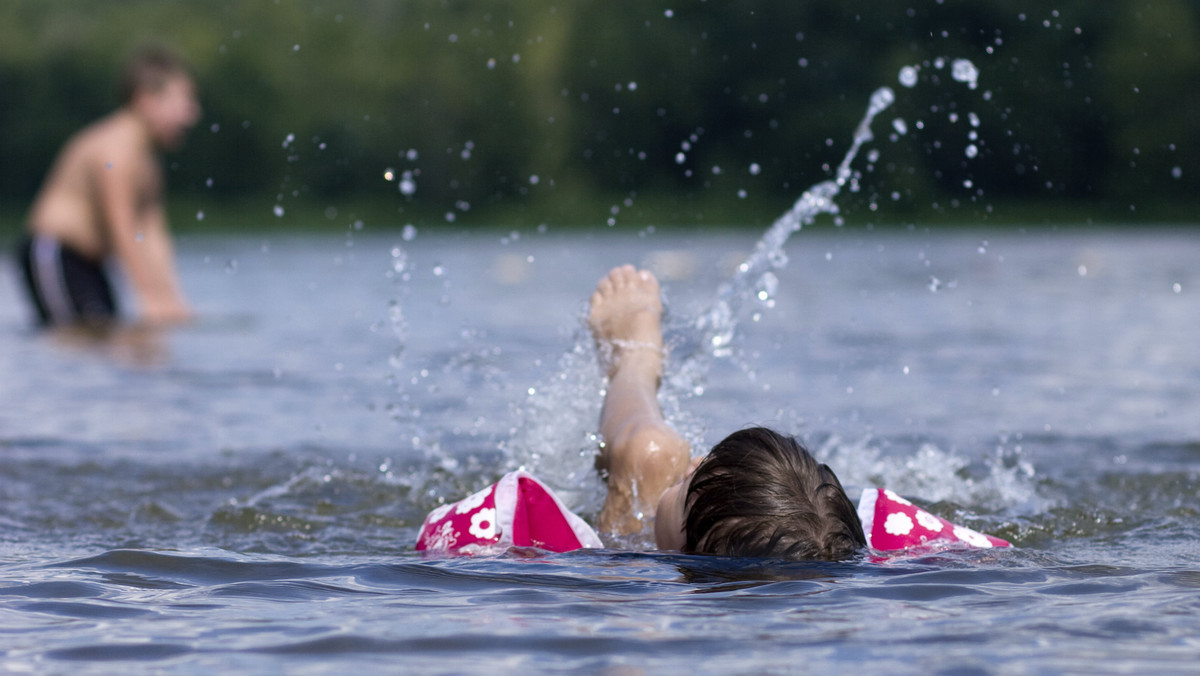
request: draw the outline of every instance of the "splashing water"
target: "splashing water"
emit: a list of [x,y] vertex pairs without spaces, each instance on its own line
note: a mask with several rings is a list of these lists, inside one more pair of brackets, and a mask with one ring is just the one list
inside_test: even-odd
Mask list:
[[712,358],[732,355],[731,347],[743,307],[748,300],[756,299],[770,306],[776,284],[772,270],[786,267],[788,260],[782,248],[791,235],[823,214],[837,215],[839,211],[835,199],[843,187],[854,178],[851,166],[862,145],[874,139],[871,127],[874,118],[889,107],[896,99],[893,90],[885,85],[872,94],[867,111],[855,130],[852,143],[836,170],[834,178],[819,183],[806,190],[790,209],[771,226],[757,244],[753,253],[739,265],[734,276],[719,288],[715,304],[692,323],[690,339],[695,343],[681,351],[684,355],[663,386],[671,392],[697,395],[703,392],[700,384],[707,372]]
[[[854,178],[851,165],[862,145],[874,139],[870,127],[874,118],[896,100],[892,88],[882,87],[872,94],[867,112],[855,130],[853,142],[832,179],[813,185],[764,235],[753,254],[739,266],[737,274],[719,289],[715,304],[688,327],[684,337],[692,343],[691,350],[675,348],[674,353],[687,355],[670,369],[672,375],[664,381],[660,397],[665,413],[697,449],[700,433],[680,405],[683,400],[702,393],[701,383],[713,358],[729,356],[735,328],[745,303],[752,298],[770,308],[779,283],[771,271],[787,264],[782,248],[790,235],[822,214],[836,214],[838,210],[834,198]],[[605,385],[596,361],[590,336],[581,327],[571,349],[559,360],[557,376],[530,389],[526,400],[514,410],[520,421],[503,447],[514,465],[531,470],[555,489],[568,505],[586,514],[597,512],[603,497],[603,489],[592,461],[600,442],[595,432]]]
[[[851,144],[831,178],[813,185],[766,231],[749,257],[739,265],[733,277],[719,287],[712,305],[692,321],[667,327],[672,364],[667,367],[659,398],[664,413],[696,449],[702,448],[703,429],[690,418],[682,404],[704,393],[703,382],[715,359],[736,357],[733,345],[738,326],[749,302],[767,308],[773,307],[778,284],[774,271],[786,267],[788,260],[783,248],[791,235],[823,214],[838,215],[836,198],[845,187],[856,190],[858,178],[851,166],[863,145],[873,140],[872,121],[895,102],[895,92],[885,85],[872,94],[865,114],[856,127]],[[520,421],[503,447],[512,464],[534,472],[559,491],[567,505],[587,515],[597,513],[604,496],[603,486],[591,462],[601,442],[595,432],[605,385],[587,330],[581,327],[571,349],[559,360],[557,376],[530,389],[528,399],[513,410]],[[820,453],[848,467],[851,481],[876,482],[885,478],[899,488],[928,499],[992,504],[1035,499],[1031,481],[1032,469],[1023,463],[1014,468],[991,462],[980,479],[961,479],[969,463],[932,447],[924,447],[910,460],[880,459],[878,452],[831,442]],[[964,58],[952,64],[952,77],[974,90],[979,71]],[[901,85],[914,87],[918,68],[906,67],[900,74]],[[907,130],[899,118],[892,125],[900,134]],[[978,127],[978,117],[970,113],[971,127]]]
[[834,436],[825,441],[814,453],[818,460],[836,468],[840,480],[847,486],[885,486],[901,494],[927,503],[948,502],[976,507],[988,511],[1014,510],[1020,513],[1039,513],[1056,506],[1056,502],[1038,494],[1033,466],[1025,459],[1019,447],[1012,449],[1000,445],[993,457],[972,461],[928,443],[923,444],[913,453],[898,455],[886,454],[868,438],[852,442]]

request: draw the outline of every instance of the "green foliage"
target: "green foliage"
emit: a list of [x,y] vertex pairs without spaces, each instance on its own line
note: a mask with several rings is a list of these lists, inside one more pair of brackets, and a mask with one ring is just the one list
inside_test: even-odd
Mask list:
[[[838,162],[872,91],[885,83],[897,90],[897,104],[876,123],[878,162],[859,161],[862,188],[845,202],[865,219],[922,219],[948,211],[960,220],[993,219],[1005,204],[1056,200],[1116,219],[1176,217],[1196,204],[1188,180],[1196,171],[1200,65],[1197,4],[1184,0],[1022,2],[990,0],[899,3],[862,0],[808,2],[443,0],[427,2],[199,2],[132,0],[120,2],[9,0],[0,11],[0,202],[27,204],[65,137],[112,107],[111,81],[125,53],[150,37],[176,45],[194,64],[206,114],[183,152],[169,158],[171,188],[188,203],[259,203],[266,218],[275,203],[345,215],[364,202],[398,222],[441,219],[453,212],[460,223],[501,218],[512,221],[700,223],[715,217],[745,224],[769,220]],[[971,59],[981,70],[980,87],[972,92],[933,64],[938,57]],[[979,116],[979,158],[967,159],[968,112]],[[911,90],[897,84],[900,67],[921,64],[922,83]],[[383,176],[412,171],[417,193],[406,197]],[[892,134],[891,119],[906,120],[909,134]]]

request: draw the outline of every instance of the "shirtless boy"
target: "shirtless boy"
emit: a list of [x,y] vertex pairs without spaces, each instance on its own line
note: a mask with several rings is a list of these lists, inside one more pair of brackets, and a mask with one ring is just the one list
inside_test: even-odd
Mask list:
[[74,135],[62,149],[33,204],[27,219],[28,238],[20,245],[19,254],[30,294],[43,325],[103,322],[116,318],[117,306],[103,266],[106,260],[115,256],[139,299],[140,319],[148,323],[168,323],[186,320],[191,314],[180,288],[163,202],[163,178],[158,152],[177,149],[200,115],[194,84],[185,64],[169,50],[150,46],[136,53],[128,63],[120,82],[121,108]]

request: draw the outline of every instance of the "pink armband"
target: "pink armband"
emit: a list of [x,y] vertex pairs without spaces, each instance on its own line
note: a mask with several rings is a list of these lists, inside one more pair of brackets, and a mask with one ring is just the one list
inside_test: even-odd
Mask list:
[[877,550],[900,550],[915,546],[937,543],[958,543],[977,548],[1011,547],[1009,542],[947,521],[920,508],[889,490],[878,488],[864,489],[857,509],[869,546]]
[[457,502],[437,508],[426,517],[418,536],[416,549],[429,552],[470,554],[500,552],[512,546],[533,547],[556,552],[563,552],[583,548],[598,548],[603,546],[593,529],[563,505],[551,490],[527,472],[515,471],[507,474],[494,484]]

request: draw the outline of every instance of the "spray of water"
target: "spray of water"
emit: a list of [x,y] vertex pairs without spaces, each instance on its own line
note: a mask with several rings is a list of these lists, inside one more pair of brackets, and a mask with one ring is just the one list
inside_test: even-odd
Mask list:
[[[696,318],[670,326],[671,355],[659,399],[666,414],[697,449],[703,431],[691,424],[683,403],[703,393],[703,382],[715,359],[734,357],[736,333],[748,306],[771,307],[779,283],[774,273],[789,263],[784,248],[790,236],[823,214],[838,215],[837,197],[844,188],[855,190],[858,176],[851,167],[862,147],[874,139],[871,126],[875,118],[895,102],[895,92],[887,86],[873,92],[865,114],[856,127],[851,144],[831,178],[811,186],[761,237],[750,256],[738,266],[734,275],[718,289],[710,306]],[[600,442],[595,432],[605,385],[586,327],[579,327],[572,348],[561,357],[553,377],[530,388],[512,412],[518,421],[502,447],[512,466],[531,470],[556,489],[568,505],[586,515],[596,514],[603,499],[603,487],[592,462]],[[1023,464],[1017,469],[997,463],[984,480],[963,477],[967,461],[933,447],[924,447],[908,459],[888,459],[872,449],[868,441],[846,444],[833,440],[818,452],[821,457],[844,468],[851,483],[886,483],[925,499],[995,506],[1033,498],[1032,469]],[[969,61],[957,60],[952,65],[954,79],[974,88],[978,72]],[[910,66],[901,72],[901,85],[915,86],[920,69]],[[971,128],[979,126],[972,114]]]
[[691,327],[689,344],[676,351],[677,361],[664,385],[668,392],[685,397],[702,394],[701,382],[706,375],[713,357],[730,357],[735,334],[745,305],[754,300],[769,304],[778,283],[773,271],[784,267],[789,263],[783,247],[791,235],[823,214],[838,214],[838,208],[835,199],[842,189],[854,179],[851,165],[863,145],[874,139],[871,125],[876,116],[888,108],[896,99],[893,90],[885,85],[872,94],[867,111],[855,130],[852,143],[836,170],[835,177],[812,186],[764,234],[749,257],[739,265],[733,277],[721,286],[711,307],[697,318]]

